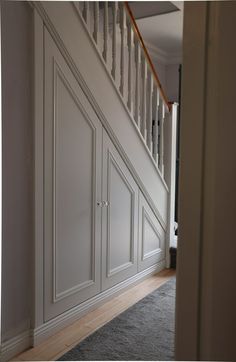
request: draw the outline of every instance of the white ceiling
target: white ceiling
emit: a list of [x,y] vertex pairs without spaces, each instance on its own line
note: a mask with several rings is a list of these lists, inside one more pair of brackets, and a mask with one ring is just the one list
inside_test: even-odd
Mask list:
[[182,53],[182,44],[183,22],[183,13],[184,1],[173,1],[172,3],[180,9],[179,11],[169,13],[136,20],[137,23],[145,43],[155,52],[155,49],[165,57],[181,57]]
[[135,18],[135,19],[139,19],[147,17],[165,14],[175,11],[178,11],[178,8],[170,1],[130,1],[129,4]]

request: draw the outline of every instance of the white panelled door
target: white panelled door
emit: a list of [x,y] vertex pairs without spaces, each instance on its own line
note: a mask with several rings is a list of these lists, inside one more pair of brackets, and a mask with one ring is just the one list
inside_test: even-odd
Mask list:
[[139,201],[139,240],[138,255],[139,253],[138,262],[138,271],[141,271],[165,259],[165,234],[164,230],[150,207],[145,199],[143,195],[140,190]]
[[105,131],[103,129],[103,200],[107,202],[103,209],[103,216],[102,221],[103,225],[102,232],[102,288],[104,290],[128,278],[137,273],[137,247],[138,225],[138,187],[127,167]]
[[101,208],[97,206],[97,200],[101,200],[102,140],[102,127],[100,122],[66,62],[48,32],[45,29],[45,82],[44,149],[44,207],[45,221],[44,256],[44,311],[45,321],[52,318],[100,292],[101,242]]

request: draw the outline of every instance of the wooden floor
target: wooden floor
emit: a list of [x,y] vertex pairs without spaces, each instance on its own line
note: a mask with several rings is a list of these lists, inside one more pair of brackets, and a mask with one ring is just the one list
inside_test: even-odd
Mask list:
[[96,309],[90,312],[74,323],[46,340],[41,344],[22,353],[13,359],[15,361],[36,361],[34,360],[42,361],[57,360],[59,357],[72,348],[89,335],[128,308],[159,287],[175,274],[174,270],[169,269],[161,272],[148,278],[119,295],[115,297]]

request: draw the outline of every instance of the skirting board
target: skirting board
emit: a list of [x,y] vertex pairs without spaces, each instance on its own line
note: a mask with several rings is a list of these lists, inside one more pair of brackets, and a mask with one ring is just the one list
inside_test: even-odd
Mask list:
[[39,344],[49,337],[62,329],[83,316],[83,315],[96,308],[106,301],[107,301],[131,286],[153,274],[159,272],[165,268],[165,260],[162,261],[124,281],[105,291],[100,293],[86,301],[56,317],[40,326],[32,331],[32,337],[33,347]]
[[5,362],[27,349],[27,348],[38,345],[51,336],[77,320],[90,311],[95,309],[105,302],[144,279],[159,272],[165,268],[165,260],[160,262],[128,279],[101,293],[73,308],[45,323],[41,326],[35,329],[29,330],[20,334],[17,336],[3,343],[1,347],[1,361]]
[[31,331],[29,330],[22,333],[21,333],[17,336],[12,338],[7,341],[2,343],[1,350],[0,360],[3,362],[7,361],[25,350],[30,347],[32,342],[31,335]]

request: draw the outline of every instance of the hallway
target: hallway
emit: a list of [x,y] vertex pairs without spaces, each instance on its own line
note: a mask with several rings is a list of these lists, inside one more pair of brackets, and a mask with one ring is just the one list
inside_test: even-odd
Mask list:
[[30,361],[39,360],[43,361],[52,360],[56,360],[98,329],[139,301],[168,281],[171,277],[175,275],[175,271],[172,269],[166,270],[149,277],[145,280],[105,303],[91,312],[90,312],[74,323],[48,339],[41,344],[22,353],[14,358],[13,361]]

